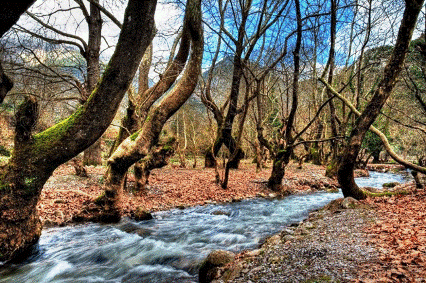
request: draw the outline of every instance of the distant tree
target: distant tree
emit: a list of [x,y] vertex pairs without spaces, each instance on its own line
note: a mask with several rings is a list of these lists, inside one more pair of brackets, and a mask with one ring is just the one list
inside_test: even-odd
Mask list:
[[[239,107],[240,95],[244,90],[241,88],[243,81],[245,67],[249,64],[252,56],[256,53],[258,45],[263,46],[264,43],[260,43],[261,39],[266,39],[266,35],[270,30],[272,26],[280,20],[283,13],[288,6],[289,1],[265,1],[255,2],[251,0],[239,1],[241,2],[227,1],[219,1],[217,7],[210,7],[209,11],[214,11],[212,18],[218,18],[219,19],[215,27],[209,24],[208,27],[214,30],[217,35],[217,46],[205,84],[202,99],[207,108],[212,112],[217,124],[217,131],[215,140],[211,150],[207,150],[205,158],[205,167],[216,167],[216,162],[215,157],[223,145],[229,150],[229,153],[232,158],[228,161],[229,168],[238,168],[240,160],[244,157],[244,153],[237,143],[233,135],[234,120],[239,113],[242,113],[242,108],[246,107],[244,104]],[[223,101],[223,105],[219,106],[213,99],[211,87],[219,52],[221,49],[221,43],[231,49],[232,76],[229,94]],[[261,13],[252,13],[256,9]],[[234,13],[228,13],[231,9]],[[234,23],[231,25],[227,24],[230,22]],[[231,76],[230,72],[227,73]]]

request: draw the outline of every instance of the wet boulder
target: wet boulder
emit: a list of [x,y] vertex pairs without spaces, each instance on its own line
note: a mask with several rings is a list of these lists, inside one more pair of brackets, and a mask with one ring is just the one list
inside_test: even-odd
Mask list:
[[199,270],[199,283],[207,283],[211,282],[218,277],[219,268],[222,267],[231,262],[235,260],[235,254],[231,252],[222,250],[218,250],[211,252],[203,262]]

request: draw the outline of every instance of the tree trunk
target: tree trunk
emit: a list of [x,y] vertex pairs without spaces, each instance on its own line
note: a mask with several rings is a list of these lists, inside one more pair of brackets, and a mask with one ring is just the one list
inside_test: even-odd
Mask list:
[[293,52],[293,65],[294,63],[292,94],[292,103],[285,130],[284,135],[285,144],[277,146],[273,161],[273,168],[268,183],[269,188],[276,191],[280,190],[282,186],[282,182],[285,172],[285,168],[288,164],[293,153],[293,149],[294,139],[292,135],[292,131],[294,126],[296,113],[298,105],[299,75],[300,77],[300,53],[302,37],[302,21],[301,17],[300,4],[299,0],[295,0],[297,25],[297,35],[295,48]]
[[[87,97],[83,98],[85,102],[96,86],[96,85],[100,78],[100,62],[99,62],[102,34],[102,20],[99,8],[94,4],[90,2],[90,16],[86,20],[88,23],[89,36],[88,43],[88,49],[86,52],[87,70],[86,93]],[[83,165],[102,165],[102,157],[101,138],[83,152]],[[98,3],[98,0],[94,1]]]
[[345,197],[350,196],[359,199],[365,198],[365,195],[356,184],[354,180],[354,166],[364,137],[366,133],[379,114],[384,104],[391,93],[396,82],[396,79],[402,68],[415,25],[416,25],[418,15],[420,11],[424,1],[420,0],[414,1],[406,1],[406,5],[396,43],[391,57],[384,70],[384,74],[383,78],[376,89],[372,98],[367,105],[360,117],[356,120],[354,128],[339,160],[337,174],[339,183]]
[[36,206],[43,186],[56,168],[65,162],[76,156],[97,140],[107,128],[114,117],[123,96],[133,78],[140,60],[151,39],[152,32],[154,25],[155,0],[143,1],[129,0],[125,14],[124,21],[116,49],[104,73],[103,78],[86,103],[82,106],[71,116],[52,127],[35,135],[31,135],[31,130],[35,123],[34,102],[29,99],[21,106],[17,113],[17,118],[15,144],[13,154],[7,166],[0,169],[0,209],[2,213],[0,219],[0,261],[6,261],[24,255],[40,236],[41,226],[37,214]]
[[108,161],[108,166],[110,173],[106,180],[105,189],[105,206],[101,208],[105,211],[106,215],[118,215],[121,209],[120,204],[120,198],[123,192],[124,177],[129,167],[149,154],[151,150],[158,142],[159,136],[165,123],[187,100],[193,92],[197,84],[199,75],[201,74],[201,66],[203,50],[203,33],[201,21],[201,0],[188,0],[184,20],[184,27],[192,27],[189,29],[191,42],[191,54],[182,77],[176,84],[172,90],[167,93],[155,107],[150,110],[145,120],[141,129],[123,141]]
[[[228,150],[231,157],[233,156],[232,160],[228,161],[230,169],[238,169],[240,161],[244,158],[244,152],[241,148],[237,147],[237,143],[231,133],[232,129],[225,129],[219,128],[217,132],[217,136],[212,150],[207,151],[205,155],[205,168],[212,168],[216,166],[216,157],[219,151],[224,144]],[[235,155],[235,151],[239,151],[236,153]]]
[[275,157],[274,155],[273,162],[273,166],[270,177],[269,176],[267,187],[274,191],[281,191],[282,187],[282,181],[285,175],[285,169],[288,164],[290,160],[291,152],[292,150],[289,148],[285,149],[281,149]]

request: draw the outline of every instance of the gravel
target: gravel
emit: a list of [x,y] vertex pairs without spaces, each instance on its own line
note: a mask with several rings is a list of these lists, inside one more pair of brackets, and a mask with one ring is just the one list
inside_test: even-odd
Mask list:
[[288,227],[279,234],[271,237],[257,250],[240,254],[232,265],[220,270],[221,278],[213,282],[269,282],[349,282],[357,279],[357,269],[363,264],[374,261],[378,258],[378,254],[374,247],[367,245],[367,234],[363,232],[363,228],[375,221],[376,217],[373,210],[364,206],[351,209],[344,209],[339,205],[311,213],[308,219],[302,222],[296,227]]

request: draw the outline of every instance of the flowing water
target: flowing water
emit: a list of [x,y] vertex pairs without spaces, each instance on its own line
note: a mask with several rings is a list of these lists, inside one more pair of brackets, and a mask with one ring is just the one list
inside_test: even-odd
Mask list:
[[380,189],[384,183],[389,183],[393,182],[404,183],[411,179],[411,175],[406,171],[402,171],[402,172],[398,174],[388,173],[384,173],[372,171],[369,172],[369,177],[364,177],[356,178],[356,183],[361,187],[369,187],[378,188]]
[[[154,213],[154,219],[146,221],[137,222],[127,219],[115,225],[88,224],[58,228],[44,229],[38,245],[29,259],[21,264],[10,264],[0,268],[0,282],[115,282],[197,282],[197,270],[200,263],[212,250],[223,249],[235,252],[256,248],[263,238],[278,232],[286,226],[305,219],[310,211],[320,208],[332,200],[341,197],[341,193],[331,193],[319,192],[311,194],[291,196],[280,200],[251,199],[235,203],[199,206],[182,210],[177,209]],[[391,181],[395,178],[402,181],[396,174],[386,173],[373,173],[371,179],[375,183],[367,186]]]

